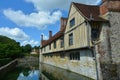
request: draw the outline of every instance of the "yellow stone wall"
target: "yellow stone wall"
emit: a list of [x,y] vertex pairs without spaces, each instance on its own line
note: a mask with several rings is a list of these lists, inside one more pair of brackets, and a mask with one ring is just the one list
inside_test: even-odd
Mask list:
[[96,73],[95,62],[93,58],[92,53],[90,50],[86,49],[87,50],[81,50],[79,51],[80,55],[80,60],[70,60],[70,58],[69,53],[71,52],[67,52],[63,54],[65,54],[63,59],[62,57],[61,59],[60,54],[60,53],[55,54],[49,53],[53,55],[52,56],[48,55],[43,55],[43,61],[42,62],[46,64],[52,65],[58,67],[68,70],[69,70],[76,73],[81,74],[85,76],[87,76],[94,79],[96,78]]

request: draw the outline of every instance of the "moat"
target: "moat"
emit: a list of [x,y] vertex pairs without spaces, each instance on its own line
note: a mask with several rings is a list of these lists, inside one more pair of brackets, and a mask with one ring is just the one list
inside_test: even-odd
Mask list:
[[40,64],[40,72],[41,72],[40,76],[40,80],[94,80],[90,78],[89,78],[79,74],[72,72],[68,70],[63,69],[53,66],[46,64]]
[[19,67],[13,68],[15,69],[6,73],[8,74],[6,74],[3,76],[2,76],[1,80],[93,80],[89,78],[79,74],[74,73],[70,71],[66,70],[53,66],[45,64],[40,64],[40,68],[39,66],[40,69],[36,68],[32,68],[31,70],[31,68]]

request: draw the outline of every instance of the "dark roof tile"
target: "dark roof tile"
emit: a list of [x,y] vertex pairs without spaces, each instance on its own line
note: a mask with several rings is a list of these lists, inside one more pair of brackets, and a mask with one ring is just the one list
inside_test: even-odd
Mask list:
[[83,18],[84,16],[87,20],[100,21],[107,21],[99,16],[100,14],[99,6],[92,5],[88,5],[84,4],[76,3],[73,2],[73,3],[78,10],[81,14],[82,16],[83,14]]

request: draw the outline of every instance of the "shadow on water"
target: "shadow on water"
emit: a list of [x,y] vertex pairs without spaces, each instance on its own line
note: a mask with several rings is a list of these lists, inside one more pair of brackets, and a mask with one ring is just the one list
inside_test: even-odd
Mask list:
[[30,56],[26,56],[26,57],[18,59],[17,58],[17,63],[19,64],[13,66],[17,66],[13,69],[12,67],[11,69],[7,71],[7,73],[0,75],[0,80],[39,80],[39,62],[38,64],[39,58],[38,57]]
[[92,79],[79,74],[75,73],[72,72],[67,70],[56,67],[49,65],[45,64],[41,64],[40,68],[41,72],[40,76],[41,80],[94,80]]
[[1,80],[39,80],[39,70],[38,69],[36,70],[31,70],[30,68],[20,67],[16,67],[14,70],[7,72],[7,74],[1,76],[0,79]]

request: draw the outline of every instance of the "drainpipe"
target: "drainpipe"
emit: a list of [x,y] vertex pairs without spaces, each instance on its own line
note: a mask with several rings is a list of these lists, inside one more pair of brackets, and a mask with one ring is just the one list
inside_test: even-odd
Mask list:
[[[92,41],[93,45],[93,53],[95,57],[95,61],[96,73],[97,77],[96,75],[96,80],[100,80],[99,76],[98,65],[98,61],[96,55],[97,57],[96,53],[95,49],[96,51],[95,45],[96,47],[95,41]],[[90,43],[91,39],[90,35],[91,37],[91,34],[90,25],[88,21],[86,21],[87,29],[87,42],[89,43],[87,43],[89,47],[90,48],[91,48]]]
[[103,80],[102,77],[101,73],[100,62],[98,56],[96,52],[96,45],[100,43],[99,42],[93,41],[92,40],[93,46],[93,53],[95,57],[94,61],[95,59],[96,71],[96,76],[97,74],[96,80]]

